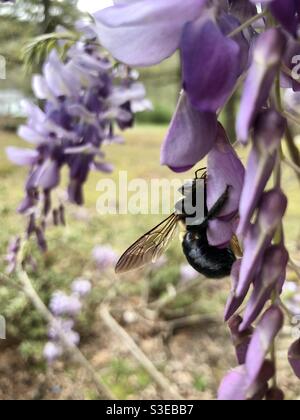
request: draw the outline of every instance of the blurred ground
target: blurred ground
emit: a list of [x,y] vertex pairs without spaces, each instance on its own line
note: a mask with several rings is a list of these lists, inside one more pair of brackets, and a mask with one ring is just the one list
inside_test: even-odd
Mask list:
[[[183,287],[179,283],[180,264],[184,262],[178,244],[174,244],[168,253],[168,261],[162,269],[146,270],[117,279],[112,271],[101,273],[91,261],[91,251],[96,244],[111,245],[119,254],[139,236],[155,225],[162,218],[155,216],[138,216],[126,215],[101,217],[96,211],[95,204],[99,195],[95,188],[102,175],[93,174],[86,187],[86,208],[78,209],[71,207],[67,208],[68,224],[66,228],[54,228],[49,230],[49,252],[45,259],[35,252],[38,263],[38,271],[32,275],[36,287],[47,302],[50,292],[59,288],[66,289],[74,278],[84,275],[93,281],[94,289],[87,316],[80,324],[82,339],[81,350],[103,376],[118,398],[155,399],[165,397],[150,377],[138,364],[120,341],[100,320],[98,304],[109,295],[109,302],[113,316],[125,329],[145,353],[167,378],[177,385],[178,390],[185,398],[200,399],[214,399],[219,382],[226,371],[236,365],[229,335],[222,321],[223,308],[230,288],[229,281],[218,282],[199,279],[199,283],[188,293],[181,293],[158,311],[145,311],[149,303],[158,302],[165,295],[169,285]],[[84,371],[71,361],[59,362],[47,370],[41,359],[42,346],[45,340],[46,330],[44,323],[21,295],[0,286],[0,314],[5,312],[11,336],[7,342],[0,343],[0,399],[95,399],[96,395]],[[166,131],[166,127],[139,126],[126,135],[126,146],[112,146],[107,149],[108,160],[115,164],[116,170],[111,178],[118,180],[118,170],[128,170],[130,179],[138,177],[148,180],[152,178],[169,178],[173,176],[169,170],[159,165],[160,145]],[[0,232],[0,251],[3,256],[10,237],[22,232],[25,221],[14,213],[21,198],[25,174],[23,169],[12,166],[5,158],[4,149],[7,145],[24,145],[14,134],[0,133],[0,216],[3,223]],[[287,242],[294,255],[298,257],[297,244],[299,237],[299,210],[300,206],[299,187],[294,181],[293,175],[288,168],[284,174],[285,185],[290,197],[290,207],[286,220]],[[300,399],[299,382],[294,379],[286,362],[286,354],[288,346],[292,340],[288,326],[280,341],[280,358],[279,362],[280,380],[284,383],[288,398]],[[197,325],[171,330],[174,320],[191,315],[197,315]],[[192,172],[182,178],[194,176]]]

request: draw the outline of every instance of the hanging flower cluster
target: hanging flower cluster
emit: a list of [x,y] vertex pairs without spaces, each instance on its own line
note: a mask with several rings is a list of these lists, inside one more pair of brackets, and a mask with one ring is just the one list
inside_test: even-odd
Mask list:
[[[166,1],[147,0],[115,1],[115,5],[95,14],[96,30],[101,43],[120,61],[133,66],[150,66],[158,63],[179,50],[181,54],[183,91],[162,148],[161,162],[177,172],[187,171],[208,155],[207,205],[209,210],[229,186],[229,200],[216,219],[209,222],[208,237],[211,246],[226,247],[236,234],[243,249],[243,257],[236,262],[232,271],[232,291],[227,304],[225,313],[236,349],[239,366],[225,377],[219,391],[219,399],[257,399],[280,400],[284,398],[283,392],[276,386],[275,340],[284,323],[280,297],[285,280],[289,254],[285,247],[282,221],[287,208],[287,200],[281,185],[282,139],[289,128],[287,120],[290,116],[281,99],[281,88],[299,90],[299,75],[295,66],[299,63],[300,45],[297,37],[300,27],[300,2],[296,0],[287,1],[275,0],[258,1],[250,0],[174,0]],[[243,83],[241,101],[236,120],[236,133],[240,144],[248,145],[251,138],[251,150],[245,170],[218,119],[219,114],[233,94]],[[290,349],[289,360],[296,375],[300,377],[300,342],[296,341]],[[250,293],[242,318],[235,314]],[[272,175],[275,181],[270,187]]]
[[115,132],[116,127],[122,130],[133,126],[134,120],[134,113],[149,108],[150,104],[145,98],[145,87],[136,81],[137,73],[122,65],[115,64],[99,46],[95,40],[95,35],[91,27],[85,29],[86,35],[68,50],[66,58],[61,60],[56,49],[52,50],[43,67],[43,74],[33,76],[32,88],[37,99],[42,103],[41,107],[27,100],[22,104],[28,117],[27,124],[19,127],[19,136],[32,145],[35,149],[22,149],[11,147],[7,149],[8,158],[16,164],[29,166],[30,170],[26,185],[26,195],[19,207],[19,212],[28,216],[27,237],[36,236],[40,248],[45,251],[47,247],[45,232],[47,221],[52,218],[54,225],[65,224],[65,215],[63,201],[54,205],[53,192],[61,183],[61,171],[66,166],[69,171],[68,198],[73,203],[80,205],[84,203],[83,188],[91,169],[110,174],[114,167],[105,161],[105,155],[101,149],[103,145],[123,141]]

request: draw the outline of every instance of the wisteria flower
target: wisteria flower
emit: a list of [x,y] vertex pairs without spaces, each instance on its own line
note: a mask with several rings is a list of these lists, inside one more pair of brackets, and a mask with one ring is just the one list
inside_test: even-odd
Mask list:
[[135,113],[151,107],[145,97],[146,93],[143,85],[137,81],[137,74],[123,65],[114,64],[103,50],[94,43],[95,33],[90,25],[89,36],[84,36],[67,51],[67,58],[61,59],[55,48],[51,51],[42,68],[42,74],[34,75],[32,82],[32,87],[36,97],[42,105],[41,107],[27,100],[23,102],[23,108],[28,117],[26,124],[20,126],[18,133],[25,141],[35,146],[34,150],[11,147],[7,148],[7,155],[13,163],[30,167],[29,174],[25,187],[26,195],[18,210],[29,216],[28,237],[35,235],[42,251],[47,249],[45,231],[48,221],[52,218],[54,225],[65,224],[64,209],[62,202],[55,207],[52,198],[52,191],[61,184],[61,172],[64,167],[69,169],[68,197],[70,202],[80,205],[84,203],[83,187],[92,169],[106,173],[110,173],[114,167],[105,161],[105,156],[101,148],[105,145],[120,141],[120,136],[115,134],[116,128],[124,130],[133,126]]
[[106,270],[106,269],[114,267],[114,266],[117,262],[118,258],[118,256],[114,250],[109,246],[97,246],[93,249],[92,254],[93,260],[94,260],[100,270],[101,269]]
[[68,315],[73,316],[77,315],[80,311],[82,307],[82,305],[79,299],[75,296],[69,296],[62,292],[58,292],[53,295],[53,296],[50,303],[50,308],[53,313],[57,316],[61,316]]

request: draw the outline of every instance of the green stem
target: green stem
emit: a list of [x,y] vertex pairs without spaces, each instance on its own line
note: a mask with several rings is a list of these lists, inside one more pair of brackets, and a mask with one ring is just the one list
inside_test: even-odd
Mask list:
[[249,27],[258,20],[268,15],[268,12],[266,11],[263,12],[258,14],[252,17],[246,21],[241,25],[230,33],[230,34],[227,36],[231,38],[237,35],[241,32]]
[[[287,126],[286,131],[286,135],[285,135],[287,147],[289,152],[290,157],[292,161],[296,166],[296,167],[300,168],[300,153],[294,141],[294,138],[291,130],[289,126]],[[300,176],[299,172],[296,172],[298,180],[299,180],[300,183]]]

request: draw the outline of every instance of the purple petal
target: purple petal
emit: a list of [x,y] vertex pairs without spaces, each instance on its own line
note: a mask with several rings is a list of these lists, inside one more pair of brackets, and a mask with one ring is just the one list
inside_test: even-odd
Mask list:
[[236,350],[237,359],[239,364],[241,365],[245,364],[247,352],[251,339],[253,332],[253,328],[249,328],[241,333],[240,330],[240,326],[244,320],[239,316],[234,316],[229,322],[228,324],[231,332],[232,340]]
[[223,380],[218,391],[218,400],[223,401],[241,401],[246,400],[246,396],[248,384],[246,371],[245,366],[241,366],[236,368],[227,374]]
[[213,146],[216,138],[217,130],[217,119],[215,114],[209,113],[202,113],[196,110],[191,106],[187,97],[184,93],[180,98],[178,106],[170,126],[169,131],[162,147],[161,158],[161,164],[166,165],[177,172],[183,172],[191,168],[206,156]]
[[223,221],[218,219],[214,219],[209,222],[209,226],[207,230],[207,236],[209,244],[212,246],[221,248],[227,246],[230,242],[234,234],[234,224],[230,222]]
[[48,160],[44,162],[44,163],[39,169],[36,179],[36,185],[44,190],[47,190],[55,188],[59,183],[60,182],[60,178],[59,167],[56,161]]
[[258,216],[258,222],[260,226],[261,231],[263,231],[265,235],[268,235],[275,231],[279,225],[286,211],[288,202],[286,197],[282,190],[276,188],[265,193],[262,198],[260,204]]
[[255,118],[260,109],[265,103],[269,95],[284,50],[285,44],[285,38],[281,31],[277,29],[270,29],[260,35],[255,46],[253,56],[253,61],[246,79],[242,96],[236,127],[238,139],[244,143],[247,143],[250,129]]
[[[222,14],[218,20],[218,24],[223,34],[227,36],[241,25],[241,22],[233,15],[236,11],[240,15],[246,16],[248,14],[246,10],[242,11],[234,10],[234,7],[230,9],[230,14]],[[234,37],[232,39],[236,42],[239,47],[239,70],[238,75],[242,74],[246,68],[249,62],[249,52],[250,46],[242,31]],[[245,5],[248,3],[242,0]]]
[[45,136],[39,133],[32,128],[24,125],[21,125],[18,130],[18,136],[22,138],[28,142],[35,145],[38,145],[46,141]]
[[132,66],[147,66],[156,64],[172,55],[179,46],[182,32],[185,24],[196,19],[202,14],[205,3],[205,0],[176,0],[170,1],[144,0],[142,1],[132,1],[128,3],[116,5],[98,12],[94,15],[96,22],[96,30],[102,46],[110,51],[113,56],[120,61]]
[[265,397],[268,389],[267,382],[273,377],[275,370],[273,363],[269,361],[265,361],[262,365],[255,382],[251,383],[249,379],[245,365],[237,367],[226,375],[222,382],[218,392],[218,400],[240,401],[251,400],[259,401]]
[[269,7],[273,15],[282,25],[288,31],[295,36],[297,35],[297,31],[298,21],[296,14],[297,8],[296,4],[297,0],[273,0]]
[[249,158],[245,181],[240,203],[240,224],[238,230],[238,235],[245,235],[248,226],[256,208],[273,170],[276,162],[276,153],[284,133],[286,125],[286,120],[275,111],[271,110],[262,112],[255,123],[253,139],[254,145]]
[[244,256],[242,260],[242,263],[239,282],[236,292],[237,296],[239,297],[243,296],[250,285],[254,280],[261,266],[262,261],[262,257],[265,251],[270,244],[278,226],[279,226],[287,208],[287,198],[280,190],[276,189],[264,193],[260,203],[260,207],[258,212],[256,224],[249,227],[244,242]]
[[276,306],[273,306],[267,310],[260,321],[253,335],[246,358],[246,367],[249,379],[251,383],[254,383],[258,377],[266,357],[276,336],[283,327],[284,317],[280,308]]
[[268,381],[274,377],[275,373],[275,367],[273,362],[269,360],[265,360],[263,363],[261,368],[254,382],[251,382],[251,380],[248,376],[249,386],[247,393],[247,399],[252,400],[262,400],[266,395],[268,391]]
[[240,199],[245,175],[245,170],[243,165],[228,139],[225,130],[220,123],[218,126],[218,135],[215,145],[210,152],[208,156],[207,201],[208,209],[211,209],[223,194],[227,187],[230,187],[229,194],[229,198],[226,204],[218,216],[223,218],[229,215],[233,215],[238,212]]
[[240,272],[242,261],[243,260],[239,260],[234,263],[234,264],[232,268],[231,276],[232,286],[231,292],[226,305],[224,318],[226,322],[232,317],[242,304],[245,298],[248,291],[246,288],[246,292],[242,296],[238,297],[236,295],[236,291],[239,281]]
[[289,350],[288,356],[289,362],[296,376],[300,379],[300,340],[299,340],[292,344],[292,345]]
[[24,149],[13,147],[10,147],[6,148],[6,153],[8,157],[14,164],[22,166],[32,166],[36,163],[37,163],[39,158],[39,154],[37,150]]
[[244,319],[240,326],[240,331],[246,331],[256,319],[261,312],[267,301],[271,298],[272,292],[275,288],[281,277],[283,272],[285,272],[289,257],[288,253],[283,246],[272,246],[266,251],[262,268],[255,281],[254,290],[248,302],[244,315]]
[[[235,85],[239,74],[240,69],[239,54],[240,50],[236,42],[224,36],[218,27],[211,21],[203,22],[202,18],[186,25],[181,42],[184,86],[186,91],[193,106],[200,111],[209,112],[215,112],[225,104]],[[221,67],[222,71],[218,71]]]

